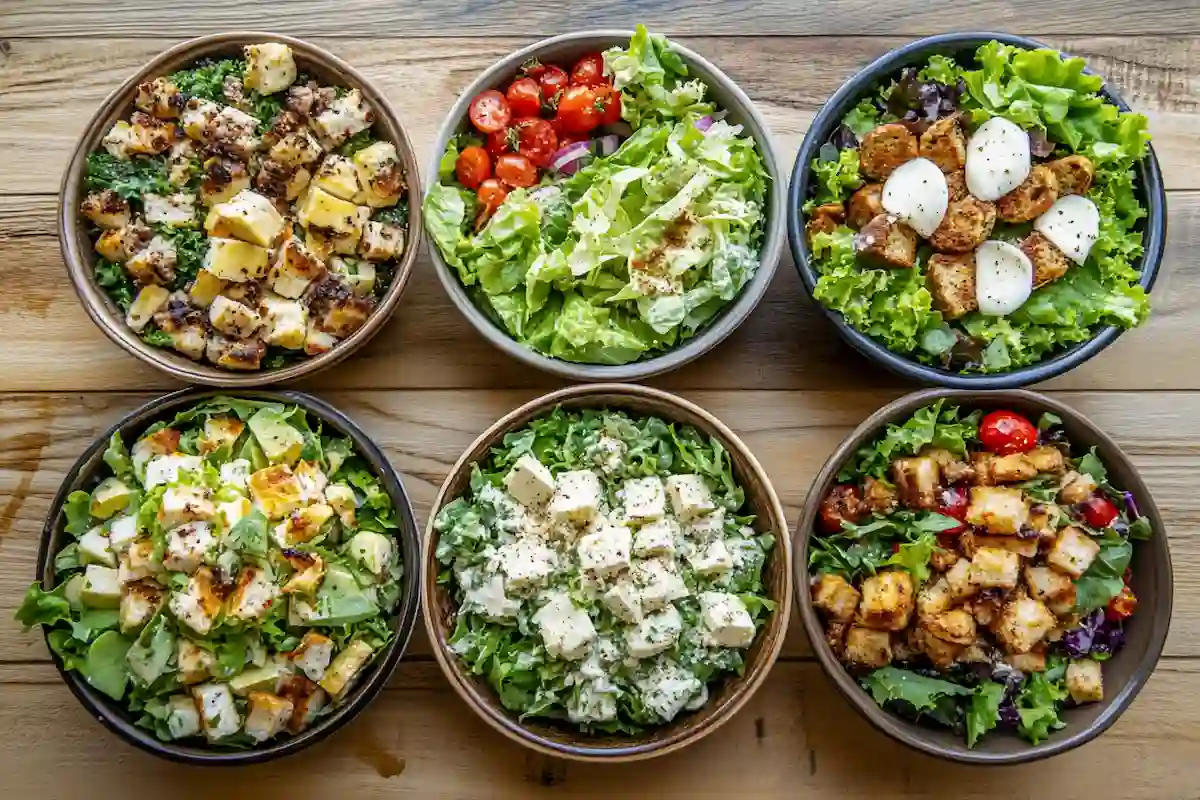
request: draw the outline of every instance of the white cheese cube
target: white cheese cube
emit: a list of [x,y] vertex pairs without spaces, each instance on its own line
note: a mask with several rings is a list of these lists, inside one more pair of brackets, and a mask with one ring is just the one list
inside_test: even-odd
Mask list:
[[540,583],[546,579],[557,567],[558,560],[556,552],[532,537],[525,537],[506,544],[498,549],[495,557],[505,576],[508,587],[519,588]]
[[254,45],[247,45],[242,49],[246,60],[246,68],[243,78],[243,86],[247,89],[255,90],[262,94],[271,94],[286,89],[296,80],[298,72],[291,48],[285,44],[271,42]]
[[286,299],[269,292],[262,300],[261,306],[265,325],[264,337],[267,343],[294,350],[302,348],[305,342],[308,319],[307,309],[301,302]]
[[169,570],[191,574],[204,562],[217,543],[211,527],[207,522],[190,522],[171,529],[167,534],[163,564]]
[[554,592],[549,594],[548,602],[533,616],[533,622],[539,626],[539,631],[548,654],[552,657],[570,660],[582,659],[588,650],[588,646],[596,637],[596,630],[586,610],[575,607],[569,595],[564,592]]
[[81,601],[86,606],[94,608],[118,608],[122,594],[118,570],[99,565],[90,565],[85,568],[84,580],[81,590]]
[[239,458],[222,464],[219,471],[221,484],[233,486],[241,490],[246,491],[251,464],[248,460]]
[[611,587],[602,597],[604,603],[617,618],[630,623],[639,623],[642,619],[641,597],[639,590],[631,581],[622,580]]
[[722,647],[741,648],[748,647],[753,640],[755,633],[754,623],[744,603],[735,595],[722,592],[702,592],[699,598],[701,607],[701,618],[708,632],[708,637],[717,645]]
[[597,532],[583,536],[578,540],[577,551],[581,569],[602,576],[614,574],[628,567],[630,563],[630,553],[632,546],[632,533],[627,527],[609,523],[601,526]]
[[476,610],[491,620],[502,620],[515,617],[520,608],[520,602],[508,597],[505,592],[504,580],[501,575],[495,574],[481,579],[476,585],[465,592],[464,601],[464,606]]
[[229,615],[235,618],[248,621],[258,619],[264,615],[279,595],[279,591],[265,571],[254,566],[245,566],[239,576],[237,586],[229,600]]
[[655,558],[637,563],[631,571],[631,577],[639,589],[643,610],[652,611],[674,601],[688,596],[690,592],[670,560],[663,558]]
[[705,687],[694,675],[670,661],[664,661],[655,665],[648,676],[638,683],[643,705],[665,722],[671,721],[686,707],[696,707],[691,704],[692,699],[704,696]]
[[702,546],[694,554],[689,557],[689,561],[696,572],[706,576],[717,575],[731,570],[733,566],[733,559],[723,541],[717,540]]
[[111,547],[109,538],[99,526],[88,531],[81,536],[78,543],[78,547],[83,563],[88,564],[97,564],[113,568],[117,567],[117,559]]
[[169,734],[173,740],[185,738],[200,734],[201,730],[200,716],[194,700],[190,697],[182,695],[177,695],[169,698],[167,702],[167,718],[166,722]]
[[666,480],[666,492],[671,502],[673,510],[677,517],[686,522],[714,511],[716,507],[703,477],[694,473],[684,475],[670,475]]
[[594,517],[599,507],[602,491],[602,487],[598,476],[589,470],[563,472],[557,476],[554,492],[549,505],[549,513],[555,521],[580,523],[589,521]]
[[114,518],[110,524],[109,537],[109,546],[114,554],[124,553],[137,537],[138,531],[136,516],[131,514]]
[[215,514],[215,508],[212,502],[207,496],[207,490],[186,486],[172,486],[164,492],[158,514],[158,519],[164,528],[170,528],[192,521],[204,521],[212,519]]
[[145,488],[149,490],[159,485],[175,483],[179,481],[181,473],[186,472],[199,473],[202,469],[203,461],[200,456],[182,455],[164,455],[153,458],[147,463],[144,484]]
[[218,295],[213,301],[209,309],[209,319],[214,328],[233,337],[241,339],[251,336],[258,328],[261,323],[261,318],[257,312],[239,301],[232,300],[223,295]]
[[529,453],[519,457],[504,479],[504,485],[509,494],[523,505],[531,507],[539,506],[549,500],[554,493],[555,481],[549,469]]
[[204,732],[209,741],[214,742],[237,733],[241,726],[241,719],[236,708],[233,695],[228,686],[224,684],[207,683],[194,687],[191,691],[199,710]]
[[641,527],[634,538],[633,549],[635,555],[643,557],[660,555],[671,556],[676,552],[676,542],[679,535],[679,527],[677,522],[669,517],[651,522]]
[[142,196],[144,207],[144,215],[147,222],[161,224],[172,227],[193,227],[196,223],[195,195],[186,193],[178,193],[167,196],[163,196],[147,193]]
[[677,641],[682,630],[682,619],[678,610],[671,604],[660,611],[647,616],[633,628],[627,631],[625,637],[629,654],[635,658],[645,658],[656,655],[673,646]]
[[666,504],[666,498],[662,481],[656,476],[625,480],[621,494],[625,515],[629,520],[638,521],[656,520],[664,515]]
[[685,529],[686,535],[697,542],[708,542],[723,538],[725,518],[725,510],[722,506],[703,516],[694,519]]
[[167,304],[170,294],[166,288],[158,285],[147,285],[141,289],[126,313],[126,324],[135,331],[141,332],[157,312]]

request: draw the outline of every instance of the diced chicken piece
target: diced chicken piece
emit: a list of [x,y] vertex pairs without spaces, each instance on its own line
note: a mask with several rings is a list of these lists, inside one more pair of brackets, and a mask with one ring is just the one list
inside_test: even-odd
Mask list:
[[261,141],[256,134],[259,123],[258,119],[232,106],[224,106],[210,120],[206,133],[212,149],[221,151],[240,160],[247,160],[261,147]]
[[311,291],[310,307],[321,329],[340,338],[344,338],[352,334],[364,324],[374,309],[375,305],[372,299],[357,296],[345,283],[335,276],[328,276]]
[[892,463],[893,480],[897,488],[901,503],[908,508],[933,510],[937,505],[936,496],[940,476],[937,462],[931,457],[896,458]]
[[153,233],[149,228],[133,222],[120,228],[105,231],[99,236],[95,244],[95,251],[108,261],[123,263],[144,247],[153,238]]
[[1032,598],[1022,595],[1007,603],[1003,608],[995,628],[996,635],[1007,651],[1018,654],[1028,652],[1044,638],[1048,632],[1057,625],[1057,619],[1044,603]]
[[928,262],[928,278],[935,307],[948,319],[957,319],[977,309],[975,278],[975,263],[973,254],[969,253],[962,255],[947,255],[939,253],[931,256]]
[[898,268],[911,268],[915,265],[918,236],[914,230],[893,216],[881,213],[864,226],[854,238],[855,251],[869,262],[883,267]]
[[365,225],[362,238],[359,245],[359,254],[364,258],[375,261],[385,261],[398,258],[403,252],[405,242],[404,231],[400,227],[374,221],[368,221]]
[[300,643],[288,656],[296,667],[300,670],[312,681],[320,681],[326,671],[333,656],[334,644],[332,640],[325,636],[314,631],[307,631]]
[[1011,589],[1017,586],[1020,569],[1020,558],[1018,554],[996,548],[978,548],[970,563],[969,581],[974,585],[981,588],[996,588]]
[[1071,661],[1067,668],[1065,678],[1066,686],[1072,700],[1077,704],[1102,701],[1104,697],[1102,668],[1099,662],[1089,659]]
[[248,371],[259,369],[267,350],[266,345],[261,339],[253,338],[236,339],[213,333],[208,338],[205,348],[205,357],[212,363],[228,369]]
[[893,656],[890,636],[887,632],[855,625],[846,633],[843,657],[846,663],[868,668],[878,668],[886,666],[891,662]]
[[970,194],[960,199],[951,201],[941,222],[929,239],[930,245],[937,251],[948,253],[970,253],[987,239],[993,231],[998,210],[994,204],[980,200]]
[[853,229],[858,230],[864,227],[872,220],[878,216],[885,213],[882,204],[882,195],[883,185],[879,183],[867,183],[855,191],[849,198],[847,210],[847,222]]
[[1070,470],[1063,477],[1060,483],[1059,500],[1065,504],[1076,504],[1084,502],[1093,496],[1098,488],[1096,481],[1088,474]]
[[809,214],[805,229],[810,242],[817,233],[832,233],[845,219],[845,209],[841,203],[830,203],[816,207]]
[[338,338],[320,329],[316,323],[310,319],[307,326],[304,343],[304,352],[310,356],[316,356],[330,351],[337,345]]
[[328,694],[315,683],[302,675],[292,675],[281,687],[278,694],[293,703],[293,712],[287,726],[288,731],[294,734],[303,731],[312,723],[316,716],[328,703]]
[[213,654],[197,645],[187,638],[181,637],[177,641],[176,656],[178,668],[178,676],[181,683],[188,684],[200,683],[210,677],[216,664],[216,659]]
[[1062,251],[1040,232],[1033,231],[1021,241],[1020,248],[1033,265],[1033,283],[1035,288],[1054,281],[1064,276],[1073,264]]
[[879,126],[862,137],[859,150],[860,166],[863,173],[869,177],[881,179],[888,177],[897,167],[918,156],[919,151],[917,138],[901,123],[889,123]]
[[897,493],[894,488],[884,481],[878,480],[871,476],[867,476],[864,481],[862,501],[869,510],[876,513],[885,514],[894,510],[898,503]]
[[364,99],[360,90],[356,88],[329,102],[324,109],[312,117],[310,124],[328,147],[334,147],[343,143],[353,135],[370,127],[374,121],[374,114]]
[[1047,165],[1033,165],[1028,176],[1022,184],[998,200],[996,204],[996,211],[1000,219],[1010,223],[1018,224],[1030,221],[1041,215],[1051,207],[1059,196],[1058,180],[1054,172]]
[[229,201],[241,191],[250,189],[251,179],[245,163],[236,159],[225,157],[213,157],[204,162],[199,194],[201,203],[206,206],[211,206]]
[[286,238],[279,249],[277,257],[268,274],[268,283],[275,292],[284,298],[298,299],[313,281],[322,278],[326,272],[325,266],[305,245],[293,238]]
[[1045,165],[1054,173],[1058,183],[1060,195],[1085,195],[1091,186],[1094,178],[1095,170],[1094,164],[1084,155],[1072,155],[1049,162]]
[[277,206],[285,205],[299,197],[311,184],[311,171],[305,167],[289,167],[266,158],[262,163],[259,171],[254,180],[254,187],[261,194],[273,200]]
[[135,97],[135,106],[139,109],[161,119],[177,119],[187,100],[175,85],[168,77],[159,77],[149,81],[144,81],[138,85]]
[[164,287],[156,285],[147,285],[142,288],[126,313],[126,323],[134,331],[141,332],[153,317],[157,313],[165,307],[171,294]]
[[986,528],[989,533],[996,535],[1016,535],[1029,521],[1029,503],[1024,497],[1020,489],[1001,487],[975,486],[970,489],[970,501],[966,514],[966,521],[972,525]]
[[959,123],[959,115],[955,114],[932,123],[921,135],[919,142],[919,155],[932,161],[945,173],[951,173],[964,168],[966,163],[966,137]]
[[278,589],[264,571],[254,566],[244,566],[239,575],[236,587],[229,599],[228,612],[232,617],[241,620],[254,620],[263,616],[278,596]]
[[177,130],[173,123],[156,119],[143,112],[134,112],[129,121],[118,120],[101,141],[102,146],[116,159],[127,160],[135,155],[156,155],[167,151],[177,136]]
[[100,228],[111,230],[123,228],[130,223],[131,217],[129,203],[112,190],[106,190],[92,193],[86,196],[80,207],[80,212]]
[[206,142],[210,139],[220,107],[215,103],[196,97],[191,97],[185,104],[181,113],[181,123],[185,133],[190,139],[201,142]]
[[858,590],[841,576],[831,573],[827,573],[820,576],[812,586],[813,604],[819,609],[823,610],[829,619],[841,622],[848,622],[852,620],[861,599],[861,595]]
[[243,80],[245,88],[255,90],[262,94],[272,94],[288,88],[297,78],[298,70],[290,47],[281,43],[269,42],[260,44],[244,46],[243,50],[246,61],[246,68]]
[[164,601],[165,589],[153,580],[144,579],[123,584],[120,595],[119,620],[121,632],[127,634],[135,632],[143,627],[156,613]]
[[261,319],[256,311],[237,301],[231,300],[224,296],[217,296],[210,307],[209,312],[209,318],[212,325],[217,330],[236,338],[244,338],[252,335],[261,323]]
[[125,264],[126,272],[140,284],[144,285],[173,282],[175,278],[175,268],[178,262],[177,252],[171,240],[163,236],[154,236],[147,245],[132,256]]
[[191,691],[199,712],[204,732],[210,742],[215,742],[237,733],[241,727],[242,721],[235,705],[233,696],[227,684],[207,683],[194,687]]
[[284,730],[294,711],[293,702],[270,693],[255,691],[248,694],[249,711],[244,726],[245,734],[256,743],[261,743],[273,737]]
[[1100,552],[1100,545],[1083,531],[1076,526],[1067,526],[1060,531],[1057,540],[1046,557],[1047,563],[1075,578],[1079,578],[1088,568]]
[[917,612],[919,619],[938,615],[946,611],[953,605],[954,596],[947,579],[943,577],[932,583],[926,584],[917,596]]
[[394,206],[407,186],[404,169],[394,145],[390,142],[380,141],[361,149],[352,157],[362,189],[354,198],[355,203],[373,208],[383,208]]
[[915,599],[912,577],[908,572],[900,570],[885,570],[863,581],[858,615],[859,623],[867,627],[883,630],[899,631],[905,628],[913,611]]

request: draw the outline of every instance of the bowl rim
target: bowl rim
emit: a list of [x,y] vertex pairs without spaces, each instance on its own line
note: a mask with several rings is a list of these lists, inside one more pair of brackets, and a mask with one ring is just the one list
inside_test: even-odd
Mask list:
[[[105,98],[81,131],[61,179],[56,220],[61,255],[77,297],[94,324],[127,353],[178,380],[201,385],[243,389],[289,381],[314,374],[347,359],[386,326],[408,284],[424,235],[421,204],[424,196],[418,162],[407,132],[385,94],[354,67],[329,51],[304,39],[272,32],[237,30],[192,38],[167,48],[135,71]],[[298,57],[321,64],[338,75],[339,83],[362,90],[375,112],[380,139],[393,143],[404,166],[410,215],[404,255],[397,263],[389,289],[364,325],[328,352],[279,369],[242,372],[226,370],[204,362],[195,362],[175,352],[147,345],[126,326],[123,315],[93,277],[94,255],[90,248],[82,248],[76,234],[81,223],[78,205],[84,194],[83,182],[87,156],[98,146],[108,119],[132,103],[133,92],[142,80],[161,73],[167,65],[184,58],[192,61],[208,57],[237,45],[276,41],[289,46]]]
[[[441,284],[455,307],[490,344],[522,363],[558,376],[584,382],[615,382],[639,380],[671,371],[703,356],[731,335],[750,315],[768,291],[785,245],[786,177],[777,158],[770,127],[751,98],[728,75],[703,56],[671,38],[671,47],[690,66],[695,66],[713,75],[710,84],[718,85],[735,99],[738,112],[761,131],[761,137],[754,137],[771,184],[767,196],[768,210],[757,272],[733,300],[695,336],[665,352],[622,365],[606,365],[572,362],[542,354],[517,342],[474,303],[454,270],[445,262],[432,236],[426,236],[425,244]],[[519,65],[547,48],[608,38],[621,45],[635,35],[633,30],[604,28],[577,31],[544,38],[501,58],[482,71],[461,93],[440,126],[428,162],[429,184],[424,199],[439,180],[439,165],[449,139],[457,133],[467,115],[468,106],[478,92],[492,88],[514,72]],[[770,209],[778,209],[772,225]]]
[[[431,649],[448,682],[463,701],[492,728],[517,743],[545,755],[577,761],[600,763],[621,763],[651,758],[674,752],[709,735],[737,714],[767,678],[779,655],[789,627],[793,578],[792,541],[783,506],[765,470],[739,436],[711,413],[676,394],[636,384],[598,383],[570,386],[535,397],[503,415],[472,441],[448,472],[430,509],[422,547],[421,609]],[[496,442],[503,434],[567,401],[615,395],[653,400],[698,417],[728,450],[736,450],[762,485],[769,507],[758,516],[769,519],[776,536],[776,555],[784,560],[780,566],[783,588],[769,626],[779,633],[760,654],[761,664],[728,702],[701,727],[660,740],[618,747],[598,747],[574,744],[564,745],[532,733],[523,724],[484,701],[446,644],[443,629],[434,615],[436,584],[436,545],[439,535],[434,526],[439,511],[448,503],[451,483],[475,461],[470,456],[477,450]]]
[[353,440],[357,451],[364,455],[378,473],[397,509],[398,528],[394,538],[398,539],[405,568],[402,594],[394,616],[394,637],[375,664],[371,673],[354,689],[348,700],[303,732],[268,746],[245,750],[219,751],[159,741],[151,732],[134,725],[120,705],[90,686],[80,673],[67,669],[49,646],[48,636],[53,627],[41,626],[50,656],[62,679],[81,705],[109,731],[141,750],[170,761],[199,766],[225,766],[263,763],[293,754],[321,741],[355,719],[383,689],[405,652],[415,628],[420,592],[420,533],[410,499],[398,472],[393,468],[384,453],[353,420],[329,404],[309,394],[293,390],[254,389],[232,391],[210,387],[190,387],[153,398],[123,415],[86,449],[67,472],[48,510],[37,555],[37,573],[34,577],[45,589],[53,586],[55,554],[50,548],[62,526],[59,519],[68,494],[82,481],[85,469],[106,447],[113,434],[130,425],[140,429],[177,410],[212,397],[226,395],[242,398],[276,401],[299,405]]
[[[993,40],[1029,49],[1048,48],[1067,56],[1071,54],[1034,39],[1000,32],[968,31],[922,37],[889,51],[857,71],[821,106],[809,127],[793,165],[789,187],[787,223],[789,246],[808,299],[835,327],[843,340],[859,353],[897,375],[924,385],[966,389],[1003,389],[1019,387],[1056,377],[1086,362],[1113,343],[1127,329],[1112,325],[1101,326],[1092,337],[1031,365],[1006,372],[990,374],[962,374],[919,363],[905,355],[896,353],[849,324],[842,315],[813,298],[817,278],[801,218],[810,171],[808,165],[848,107],[883,78],[920,57],[981,44]],[[1147,209],[1143,232],[1143,254],[1140,260],[1140,283],[1148,294],[1155,284],[1165,251],[1167,226],[1167,201],[1161,170],[1152,144],[1147,145],[1147,155],[1135,165]],[[1131,110],[1105,77],[1099,94],[1123,111]],[[1087,65],[1084,73],[1100,75]]]
[[[1090,742],[1109,729],[1132,703],[1153,672],[1159,660],[1168,635],[1173,602],[1173,575],[1168,537],[1157,506],[1139,471],[1114,439],[1084,414],[1052,396],[1024,389],[987,391],[936,387],[912,392],[889,402],[870,415],[842,440],[813,479],[794,533],[794,595],[806,635],[823,670],[850,705],[878,731],[911,748],[942,759],[965,764],[998,765],[1030,763],[1064,753]],[[825,640],[824,630],[811,598],[808,566],[809,544],[822,497],[821,488],[835,479],[838,471],[860,444],[876,436],[884,427],[941,398],[968,406],[985,402],[999,406],[1010,401],[1024,401],[1053,412],[1087,431],[1088,437],[1110,452],[1109,462],[1115,458],[1128,464],[1132,478],[1125,489],[1135,494],[1140,512],[1151,520],[1166,570],[1156,585],[1151,633],[1148,647],[1126,683],[1091,724],[1059,732],[1051,738],[1020,751],[1001,753],[946,747],[913,730],[911,724],[877,705],[842,666]]]

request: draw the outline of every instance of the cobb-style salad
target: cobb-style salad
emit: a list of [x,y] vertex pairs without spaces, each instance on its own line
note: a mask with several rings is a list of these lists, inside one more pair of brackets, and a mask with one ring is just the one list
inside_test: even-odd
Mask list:
[[817,281],[813,297],[889,349],[924,363],[966,373],[997,373],[1029,365],[1092,337],[1099,325],[1137,326],[1147,318],[1150,303],[1140,283],[1141,221],[1146,215],[1133,166],[1149,152],[1146,117],[1119,110],[1100,94],[1104,79],[1084,72],[1084,61],[1046,49],[1030,50],[994,41],[979,46],[972,60],[933,55],[924,66],[906,68],[851,108],[811,164],[810,195],[803,209]]
[[1005,410],[965,412],[938,400],[858,449],[822,502],[808,557],[813,603],[825,621],[827,643],[878,704],[909,718],[928,720],[963,732],[970,747],[993,728],[1014,732],[1035,745],[1065,726],[1062,709],[1104,699],[1103,664],[1124,645],[1124,622],[1134,613],[1138,600],[1129,585],[1133,541],[1148,538],[1153,530],[1131,494],[1113,486],[1095,448],[1083,450],[1069,440],[1058,416],[1045,412],[1036,425],[1020,414]]
[[291,48],[278,42],[245,46],[243,58],[204,59],[183,70],[140,83],[131,117],[117,121],[87,158],[81,214],[89,221],[96,254],[94,278],[125,315],[126,324],[149,344],[230,370],[273,369],[327,352],[364,324],[391,283],[396,261],[404,255],[408,220],[405,171],[393,143],[379,140],[373,128],[375,114],[358,89],[322,85],[298,70]]
[[729,122],[666,39],[639,26],[628,47],[583,55],[570,69],[528,60],[504,91],[488,90],[473,98],[469,128],[451,139],[425,203],[427,230],[476,303],[515,340],[540,353],[568,361],[613,365],[631,362],[670,349],[694,335],[733,300],[758,269],[769,177],[754,139]]
[[63,509],[66,545],[55,554],[53,588],[34,582],[15,618],[27,627],[45,625],[49,644],[65,669],[79,672],[93,688],[123,705],[135,723],[162,739],[218,748],[247,748],[303,731],[341,703],[394,636],[394,613],[400,596],[403,568],[395,537],[395,509],[387,491],[349,439],[326,434],[299,406],[218,396],[185,409],[170,422],[152,424],[128,450],[117,432],[102,455],[108,474],[92,490],[71,492]]
[[762,568],[775,543],[771,533],[758,533],[723,445],[692,427],[614,410],[568,411],[560,408],[505,436],[483,462],[473,465],[469,492],[444,506],[436,516],[438,580],[451,595],[457,611],[449,646],[470,672],[487,678],[505,708],[522,716],[562,719],[587,732],[632,733],[668,722],[707,703],[710,685],[724,674],[741,672],[745,653],[775,606],[764,590]]

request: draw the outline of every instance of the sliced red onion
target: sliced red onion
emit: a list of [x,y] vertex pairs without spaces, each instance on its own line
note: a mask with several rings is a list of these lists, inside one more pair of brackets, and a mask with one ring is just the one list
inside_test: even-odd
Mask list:
[[1123,494],[1124,503],[1126,507],[1127,513],[1131,520],[1135,520],[1141,517],[1134,495],[1130,492],[1126,490]]
[[590,153],[590,142],[576,142],[559,149],[554,155],[551,162],[551,169],[568,174],[574,173],[580,167],[580,161]]
[[711,115],[705,115],[695,121],[694,126],[702,132],[706,132],[714,123],[714,117]]
[[593,141],[596,145],[599,155],[603,157],[611,155],[619,149],[621,142],[620,137],[614,134],[609,134],[600,137]]

